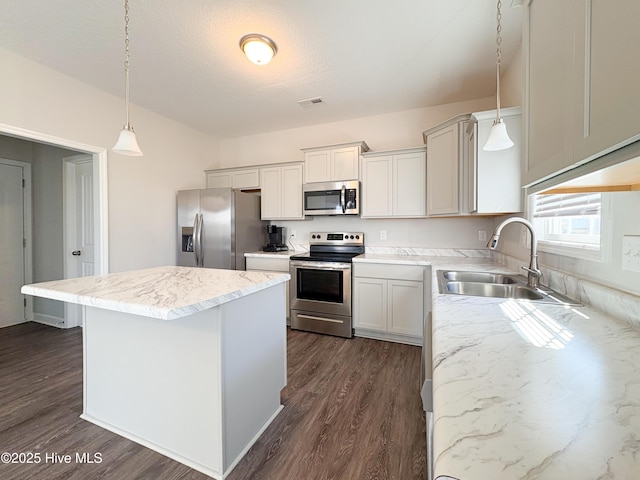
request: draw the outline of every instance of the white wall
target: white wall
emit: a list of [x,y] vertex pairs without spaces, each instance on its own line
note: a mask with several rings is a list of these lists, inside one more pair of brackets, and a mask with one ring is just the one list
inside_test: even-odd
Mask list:
[[422,132],[457,115],[477,111],[489,110],[495,108],[495,98],[484,98],[477,100],[411,110],[388,114],[364,117],[255,135],[225,139],[220,141],[220,161],[219,165],[211,164],[209,168],[220,168],[249,165],[255,165],[304,160],[302,148],[321,146],[364,140],[372,151],[376,151],[424,145],[422,136]]
[[[203,170],[218,162],[219,143],[217,139],[132,104],[132,121],[145,157],[127,157],[108,152],[109,242],[111,272],[175,263],[176,252],[176,215],[175,194],[178,189],[205,187]],[[124,99],[106,93],[58,72],[0,48],[0,62],[3,66],[3,73],[0,78],[0,123],[106,149],[112,147],[124,122]]]

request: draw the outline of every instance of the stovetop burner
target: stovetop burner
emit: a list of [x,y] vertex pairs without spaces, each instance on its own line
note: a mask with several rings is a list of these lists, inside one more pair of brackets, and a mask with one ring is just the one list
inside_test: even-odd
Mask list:
[[364,234],[361,232],[311,232],[310,237],[310,251],[307,253],[290,257],[290,260],[299,261],[334,262],[351,263],[353,257],[364,253]]

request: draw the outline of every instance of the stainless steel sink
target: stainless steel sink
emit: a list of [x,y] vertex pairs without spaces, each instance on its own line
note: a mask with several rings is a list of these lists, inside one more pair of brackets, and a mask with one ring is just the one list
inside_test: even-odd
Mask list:
[[510,284],[488,283],[477,283],[469,281],[462,282],[460,281],[450,281],[446,283],[447,293],[451,293],[465,295],[504,298],[535,300],[541,300],[545,297],[529,287]]
[[446,280],[456,282],[470,282],[496,284],[516,284],[517,280],[511,276],[499,273],[485,272],[455,271],[444,271],[442,275]]
[[451,294],[510,299],[526,300],[544,303],[578,306],[580,304],[543,286],[535,288],[527,286],[527,278],[519,275],[489,272],[460,271],[450,270],[438,270],[437,275],[439,290],[441,294]]

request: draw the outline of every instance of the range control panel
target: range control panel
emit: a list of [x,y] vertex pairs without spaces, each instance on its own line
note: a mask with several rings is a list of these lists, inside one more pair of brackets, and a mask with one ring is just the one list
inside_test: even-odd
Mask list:
[[364,245],[364,232],[310,232],[310,245],[316,244],[335,245]]

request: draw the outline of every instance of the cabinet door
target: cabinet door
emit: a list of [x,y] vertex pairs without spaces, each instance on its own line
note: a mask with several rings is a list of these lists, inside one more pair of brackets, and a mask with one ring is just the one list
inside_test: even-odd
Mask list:
[[576,32],[576,81],[575,88],[577,104],[576,111],[574,161],[580,162],[604,151],[611,151],[639,138],[640,132],[640,57],[638,50],[640,43],[640,30],[637,23],[640,18],[640,2],[636,0],[617,0],[613,2],[595,1],[578,1]]
[[294,165],[290,166],[285,166],[281,168],[282,174],[282,210],[280,218],[287,219],[300,219],[304,217],[303,212],[302,187],[302,165]]
[[331,149],[331,181],[351,180],[355,180],[359,179],[359,147],[344,147],[344,148]]
[[411,154],[397,155],[393,157],[393,216],[406,216],[413,217],[424,216],[426,212],[426,161],[424,153],[415,153]]
[[466,162],[466,188],[467,186],[466,199],[467,204],[466,207],[468,212],[473,213],[477,211],[477,144],[478,124],[474,122],[473,124],[473,128],[467,139],[468,143]]
[[207,173],[206,178],[206,188],[232,188],[232,176],[230,172],[225,173]]
[[260,188],[260,173],[258,169],[247,169],[245,170],[240,170],[232,172],[232,188]]
[[330,169],[331,159],[331,151],[328,149],[319,151],[305,152],[305,165],[304,172],[305,183],[322,182],[330,181],[331,177]]
[[573,162],[573,142],[571,133],[574,113],[574,64],[573,45],[575,18],[574,1],[534,0],[525,10],[524,32],[525,44],[524,51],[528,58],[528,75],[525,88],[525,102],[527,113],[525,164],[523,172],[523,186],[534,183],[570,166]]
[[460,127],[458,123],[453,124],[427,136],[427,215],[450,215],[459,213],[459,168],[460,158],[459,131]]
[[385,332],[387,329],[387,315],[388,309],[387,296],[387,280],[372,278],[360,278],[358,277],[353,279],[354,293],[353,320],[354,328],[360,328]]
[[362,165],[361,217],[372,217],[389,216],[393,215],[392,206],[392,155],[375,157],[363,158]]
[[423,335],[423,324],[424,300],[423,283],[421,282],[398,280],[388,280],[388,286],[389,304],[388,327],[389,332],[420,337]]
[[282,171],[280,167],[275,167],[271,168],[265,168],[261,169],[261,218],[264,220],[275,219],[279,218],[282,213]]

